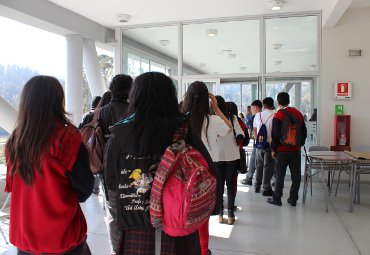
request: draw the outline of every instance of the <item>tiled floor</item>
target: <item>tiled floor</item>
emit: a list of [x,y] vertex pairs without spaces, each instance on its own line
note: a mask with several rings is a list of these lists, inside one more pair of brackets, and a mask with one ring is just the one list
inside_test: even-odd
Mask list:
[[[322,188],[318,183],[314,183],[314,192],[312,197],[308,196],[306,204],[302,206],[301,199],[296,207],[292,207],[284,201],[290,184],[287,180],[282,208],[265,203],[267,199],[260,194],[255,194],[250,187],[239,184],[237,198],[238,211],[236,212],[237,220],[233,226],[217,223],[216,218],[212,217],[210,225],[210,248],[214,255],[241,255],[245,254],[252,255],[323,255],[332,254],[339,255],[370,254],[370,184],[363,184],[361,188],[361,205],[355,205],[353,213],[347,213],[348,196],[346,183],[340,184],[338,197],[332,197],[328,213],[325,212]],[[98,197],[93,195],[87,202],[82,205],[88,221],[89,232],[88,241],[94,255],[109,255],[109,247],[104,215],[101,205],[102,196]],[[5,245],[2,237],[0,237],[1,246],[3,254],[12,255],[16,254],[15,248]],[[3,225],[1,229],[5,229],[7,225]]]

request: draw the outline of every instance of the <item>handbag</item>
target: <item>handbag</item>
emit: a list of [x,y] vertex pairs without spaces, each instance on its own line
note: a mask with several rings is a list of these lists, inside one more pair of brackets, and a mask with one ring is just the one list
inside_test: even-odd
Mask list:
[[[243,145],[241,142],[239,145],[239,150],[240,156],[239,163],[238,172],[242,174],[246,174],[248,169],[246,161],[246,153],[243,147]],[[237,144],[236,133],[234,127],[234,125],[233,118],[230,118],[230,120],[232,124],[234,136]]]

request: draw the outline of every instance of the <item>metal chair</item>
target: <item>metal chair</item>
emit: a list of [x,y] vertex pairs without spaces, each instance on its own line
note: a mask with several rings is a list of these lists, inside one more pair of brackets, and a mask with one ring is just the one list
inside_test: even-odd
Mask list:
[[[8,193],[5,201],[3,205],[0,210],[0,219],[1,223],[5,223],[3,222],[9,219],[9,213],[5,211],[10,201],[10,197],[11,193]],[[0,226],[0,232],[4,239],[6,243],[6,244],[10,244],[9,243],[3,231]]]
[[[310,152],[317,151],[329,151],[329,148],[326,146],[313,146],[309,147],[308,151]],[[309,171],[308,178],[310,179],[310,183],[311,195],[312,197],[312,177],[316,175],[317,173],[318,175],[318,172],[312,173],[312,166],[314,166],[316,165],[311,163],[311,168],[310,166]],[[308,160],[307,156],[306,159],[307,160]],[[320,167],[319,165],[318,167]]]
[[[370,166],[368,163],[364,163],[366,164],[359,165],[357,169],[355,169],[354,188],[354,199],[355,203],[360,204],[360,178],[361,174],[370,174]],[[353,151],[360,152],[369,152],[370,150],[370,146],[362,145],[360,146],[353,147]]]

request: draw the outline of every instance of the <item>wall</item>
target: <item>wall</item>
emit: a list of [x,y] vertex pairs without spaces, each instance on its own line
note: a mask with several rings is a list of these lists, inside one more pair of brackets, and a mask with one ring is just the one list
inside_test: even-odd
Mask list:
[[[370,125],[370,32],[370,8],[363,9],[349,9],[334,28],[324,28],[322,34],[322,78],[319,90],[319,96],[321,112],[319,117],[321,121],[320,130],[321,144],[329,146],[334,144],[334,125],[334,110],[335,104],[340,104],[344,105],[344,113],[351,115],[351,147],[362,145],[370,145],[370,135],[369,131]],[[352,92],[352,100],[348,101],[340,100],[334,100],[334,92],[333,83],[336,81],[350,81],[353,83]],[[348,57],[346,52],[350,49],[361,49],[364,54],[360,57]]]

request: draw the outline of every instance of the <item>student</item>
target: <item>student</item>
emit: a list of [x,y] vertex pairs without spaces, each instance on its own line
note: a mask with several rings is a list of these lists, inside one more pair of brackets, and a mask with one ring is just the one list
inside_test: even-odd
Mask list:
[[[270,147],[271,140],[272,124],[274,113],[274,100],[270,97],[268,97],[263,100],[263,106],[264,110],[256,115],[254,119],[254,137],[256,137],[256,177],[255,192],[259,194],[262,185],[263,191],[262,196],[272,196],[273,193],[271,185],[271,180],[273,175],[274,169],[274,161],[271,154],[271,145]],[[263,124],[265,125],[267,137],[261,137],[263,136],[261,128]]]
[[[115,193],[119,190],[120,194],[117,198],[117,222],[121,232],[119,255],[155,255],[155,229],[151,226],[149,207],[149,198],[154,175],[156,170],[155,166],[159,161],[165,150],[172,142],[173,133],[183,124],[183,118],[179,111],[176,89],[171,79],[162,73],[154,72],[149,72],[136,77],[130,95],[129,106],[127,118],[117,123],[111,128],[112,132],[105,153],[105,162],[106,180],[111,188],[115,187]],[[172,237],[162,232],[161,245],[161,254],[172,255],[200,255],[200,244],[198,231],[189,235],[181,237]],[[200,139],[193,131],[189,130],[187,135],[186,142],[196,148],[205,158],[212,169],[212,161],[206,149]],[[139,188],[133,180],[144,181]],[[116,198],[109,195],[109,199]],[[129,206],[133,204],[138,206]]]
[[[251,154],[251,158],[250,158],[248,171],[246,177],[246,178],[241,181],[242,184],[250,186],[252,185],[253,177],[254,174],[256,169],[255,156],[256,158],[256,149],[253,145],[253,149]],[[258,113],[262,111],[262,103],[260,100],[256,100],[252,102],[251,106],[251,110],[253,114],[254,114],[252,124],[254,120],[254,118]],[[253,132],[252,131],[251,136],[253,136]]]
[[[183,104],[182,104],[184,112],[190,112],[190,120],[189,122],[195,133],[200,137],[211,156],[213,161],[217,159],[217,139],[228,134],[232,125],[230,122],[218,107],[216,97],[208,92],[207,86],[203,82],[197,81],[190,85],[185,95]],[[209,224],[208,220],[199,231],[201,248],[202,255],[212,254],[208,251],[209,235]],[[217,190],[221,189],[220,188],[219,176],[216,175],[218,180],[217,185]],[[216,115],[210,115],[211,108]],[[217,215],[218,213],[219,205],[216,204]],[[214,165],[216,174],[217,172],[216,166]],[[219,203],[220,199],[218,196],[217,202]],[[211,103],[208,101],[211,100]]]
[[87,232],[87,224],[79,203],[86,201],[92,192],[94,179],[89,166],[87,151],[82,143],[82,139],[78,130],[68,119],[64,107],[64,94],[62,86],[56,78],[48,76],[35,76],[26,83],[22,92],[16,125],[6,144],[7,173],[6,178],[6,192],[11,192],[10,221],[9,232],[10,242],[17,247],[19,255],[42,254],[90,255],[91,253],[86,242]]
[[216,96],[218,105],[220,109],[226,116],[232,125],[232,130],[222,137],[219,137],[216,141],[216,155],[214,161],[217,162],[218,170],[219,193],[218,196],[220,198],[219,205],[219,217],[218,219],[219,223],[223,223],[223,213],[224,209],[223,202],[224,185],[226,182],[227,190],[227,204],[228,214],[227,223],[230,225],[234,224],[235,218],[235,202],[237,170],[239,169],[240,163],[239,143],[242,143],[244,137],[244,133],[239,124],[237,117],[232,112],[228,112],[226,104],[224,100],[221,96]]
[[97,96],[93,98],[91,106],[91,110],[83,115],[82,122],[80,123],[78,128],[80,129],[84,126],[89,123],[93,120],[93,117],[95,109],[98,105],[101,99],[101,97],[99,96]]
[[[281,207],[282,203],[281,200],[287,166],[289,166],[291,174],[292,185],[291,185],[289,197],[286,201],[292,206],[296,206],[301,180],[301,148],[304,144],[307,136],[307,130],[301,112],[294,108],[289,106],[290,102],[289,94],[285,92],[282,92],[277,95],[277,99],[279,110],[275,115],[273,120],[272,135],[272,156],[275,160],[275,190],[272,198],[268,198],[267,202]],[[294,146],[289,146],[284,144],[284,136],[283,132],[290,128],[282,128],[289,116],[287,115],[293,115],[293,118],[297,119],[297,123],[295,127],[295,131],[301,129],[301,134],[296,134],[296,136],[290,137],[298,143]]]
[[[127,113],[128,107],[128,96],[132,83],[132,79],[130,76],[122,74],[117,74],[111,81],[109,88],[112,99],[108,103],[104,101],[104,95],[102,101],[102,106],[100,112],[99,120],[106,143],[110,136],[110,132],[109,127],[118,121]],[[105,178],[106,173],[111,172],[110,169],[104,168],[102,175],[103,184],[106,196],[110,198],[106,200],[107,212],[107,225],[112,254],[118,253],[119,245],[121,234],[117,227],[116,204],[116,182],[111,178]],[[111,180],[109,182],[104,180]]]

